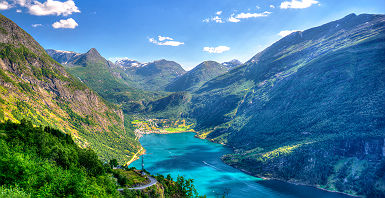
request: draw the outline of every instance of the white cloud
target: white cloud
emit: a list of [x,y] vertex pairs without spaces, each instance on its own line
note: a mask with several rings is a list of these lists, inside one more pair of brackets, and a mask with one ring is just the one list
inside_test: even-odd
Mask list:
[[282,37],[284,37],[294,32],[297,32],[299,30],[285,30],[278,33],[278,35]]
[[273,5],[268,6],[271,8],[275,8],[275,6]]
[[316,4],[320,3],[316,0],[293,0],[289,1],[285,1],[281,3],[280,8],[283,9],[287,9],[291,8],[296,9],[301,9],[310,7],[314,4]]
[[21,5],[19,6],[25,7],[26,5],[30,5],[31,1],[32,0],[14,0],[15,3]]
[[261,17],[265,17],[271,14],[271,12],[266,11],[262,13],[243,13],[237,14],[235,18],[240,19],[254,18]]
[[172,38],[168,37],[158,36],[158,40],[160,41],[169,40],[175,40]]
[[32,27],[36,28],[37,27],[42,27],[44,25],[40,24],[32,24]]
[[149,38],[149,42],[150,42],[157,45],[170,46],[175,46],[173,47],[179,46],[184,44],[184,42],[174,41],[174,39],[169,37],[158,36],[158,40],[157,40],[153,38]]
[[15,11],[18,13],[22,13],[22,10],[18,9]]
[[230,49],[230,47],[224,46],[219,46],[217,47],[205,47],[204,46],[203,51],[210,53],[222,53],[226,51],[229,51]]
[[164,42],[163,43],[161,42],[157,44],[159,45],[174,46],[179,46],[184,44],[184,42],[174,41],[166,41]]
[[233,16],[235,15],[234,13],[233,15],[232,14],[228,20],[230,22],[237,23],[241,21]]
[[29,13],[33,15],[43,16],[46,15],[54,15],[61,16],[59,15],[67,16],[72,14],[73,13],[79,13],[80,11],[76,5],[75,4],[73,0],[68,0],[64,2],[57,1],[53,0],[47,0],[46,2],[42,3],[38,1],[34,1],[32,5],[25,1],[20,0],[18,0],[22,3],[29,9]]
[[[253,18],[262,17],[266,17],[270,15],[272,13],[267,11],[260,13],[244,13],[236,14],[234,13],[232,14],[226,19],[221,18],[220,15],[222,15],[223,12],[222,11],[218,11],[215,16],[201,20],[206,23],[213,22],[218,23],[222,23],[229,22],[237,23],[241,21],[241,19]],[[258,9],[260,9],[259,5],[255,7]],[[247,9],[250,10],[252,9]]]
[[266,11],[262,13],[242,13],[235,15],[236,14],[231,15],[231,17],[227,20],[230,22],[236,22],[234,23],[240,22],[240,19],[256,18],[261,17],[266,17],[270,15],[272,13],[270,12]]
[[256,6],[256,9],[260,9],[260,7],[258,6]]
[[220,23],[224,23],[223,19],[222,18],[218,16],[214,16],[214,17],[204,19],[203,22],[209,23],[210,22]]
[[0,1],[0,10],[6,10],[12,8],[12,5],[10,4],[6,1]]
[[72,18],[70,18],[66,20],[61,20],[52,24],[52,27],[56,29],[60,28],[64,28],[73,29],[77,27],[78,25],[78,23]]

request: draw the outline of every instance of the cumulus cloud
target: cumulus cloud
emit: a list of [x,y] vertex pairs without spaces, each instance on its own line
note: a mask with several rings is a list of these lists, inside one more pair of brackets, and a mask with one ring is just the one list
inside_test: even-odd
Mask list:
[[78,23],[72,18],[68,18],[70,19],[62,20],[61,20],[52,24],[52,27],[56,29],[62,28],[73,29],[77,27],[78,25]]
[[172,38],[168,37],[158,36],[158,40],[160,41],[169,40],[175,40]]
[[158,36],[158,39],[153,38],[149,38],[149,42],[150,42],[157,45],[172,46],[176,47],[177,46],[183,45],[184,43],[185,42],[174,41],[174,39],[170,37],[168,37]]
[[222,13],[222,11],[218,11],[217,10],[216,15],[221,15]]
[[30,5],[31,1],[32,0],[14,0],[15,3],[23,7],[28,6],[26,5]]
[[32,24],[32,27],[37,28],[38,27],[42,27],[44,25],[40,24]]
[[273,5],[268,6],[271,8],[275,8],[275,6]]
[[43,3],[38,0],[11,0],[12,4],[10,4],[6,1],[2,0],[0,0],[0,9],[4,8],[8,9],[16,5],[27,8],[29,13],[32,15],[42,16],[51,15],[64,16],[68,16],[74,13],[80,13],[79,9],[75,4],[74,0],[67,0],[63,2],[62,1],[54,0],[47,0]]
[[229,51],[230,49],[230,47],[224,46],[219,46],[217,47],[205,47],[204,46],[203,51],[210,53],[222,53],[226,51]]
[[285,1],[281,3],[280,8],[283,9],[290,9],[288,8],[297,9],[302,9],[310,7],[314,4],[318,4],[319,2],[315,0],[293,0],[289,1]]
[[0,1],[0,10],[6,10],[12,8],[12,5],[10,4],[6,1]]
[[278,33],[278,35],[282,37],[284,37],[294,32],[297,32],[299,30],[285,30]]
[[73,13],[80,13],[80,11],[76,5],[75,4],[73,0],[70,0],[63,2],[52,0],[48,0],[43,3],[38,2],[40,1],[35,1],[31,4],[25,1],[19,0],[20,5],[24,4],[24,6],[28,8],[30,14],[40,16],[50,15],[54,15],[61,16],[59,15],[66,16],[70,15]]
[[18,13],[22,13],[22,10],[18,9],[15,11]]
[[244,13],[236,14],[238,15],[232,14],[231,17],[227,20],[230,22],[236,22],[234,23],[240,22],[241,19],[255,18],[262,17],[266,17],[270,15],[272,13],[270,12],[266,11],[262,13]]

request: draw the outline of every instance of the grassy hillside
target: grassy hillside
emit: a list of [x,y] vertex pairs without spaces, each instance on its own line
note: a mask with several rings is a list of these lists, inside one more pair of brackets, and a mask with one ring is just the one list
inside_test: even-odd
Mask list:
[[0,121],[10,120],[17,122],[24,118],[28,118],[36,125],[44,125],[53,127],[59,129],[72,136],[80,146],[93,148],[102,159],[107,160],[111,158],[119,159],[119,161],[125,161],[131,157],[140,148],[140,144],[134,139],[129,136],[130,132],[125,126],[123,112],[115,106],[110,104],[89,88],[78,79],[67,73],[63,67],[51,58],[37,42],[33,38],[14,23],[2,15],[0,15],[0,63]]
[[[242,66],[236,68],[225,74],[206,83],[193,95],[190,116],[196,118],[198,127],[205,130],[204,136],[217,142],[227,144],[235,148],[237,153],[225,157],[226,162],[258,176],[271,177],[314,185],[319,185],[326,188],[359,195],[384,195],[383,174],[376,174],[385,166],[381,161],[383,157],[385,122],[385,91],[385,69],[383,65],[385,58],[385,15],[357,15],[351,14],[340,20],[307,30],[293,33],[270,46]],[[373,182],[371,187],[360,185],[366,180]],[[348,152],[339,154],[334,150],[348,150]],[[359,145],[355,150],[351,150],[353,144]],[[347,163],[342,170],[340,167],[343,162]]]

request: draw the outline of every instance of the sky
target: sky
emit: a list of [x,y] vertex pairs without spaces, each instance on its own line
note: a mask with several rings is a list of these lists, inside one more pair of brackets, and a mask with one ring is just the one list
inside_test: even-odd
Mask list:
[[321,25],[328,22],[339,19],[351,13],[385,14],[385,0],[379,0],[141,0],[137,1],[133,0],[0,0],[0,13],[11,19],[30,34],[45,48],[72,51],[83,53],[94,47],[107,59],[114,60],[125,58],[133,59],[143,63],[161,59],[174,60],[188,70],[206,60],[211,60],[223,62],[235,59],[245,62],[264,49],[292,31],[298,31]]

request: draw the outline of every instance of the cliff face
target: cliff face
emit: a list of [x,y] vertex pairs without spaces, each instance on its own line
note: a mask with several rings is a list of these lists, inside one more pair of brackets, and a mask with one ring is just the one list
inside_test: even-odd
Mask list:
[[24,118],[31,119],[34,124],[50,126],[57,128],[73,136],[77,143],[84,147],[91,146],[103,159],[116,158],[123,161],[129,158],[140,146],[137,142],[126,134],[123,114],[121,110],[114,106],[107,103],[79,80],[68,74],[62,66],[52,59],[38,43],[28,34],[11,21],[0,14],[0,121],[9,120],[18,121]]

